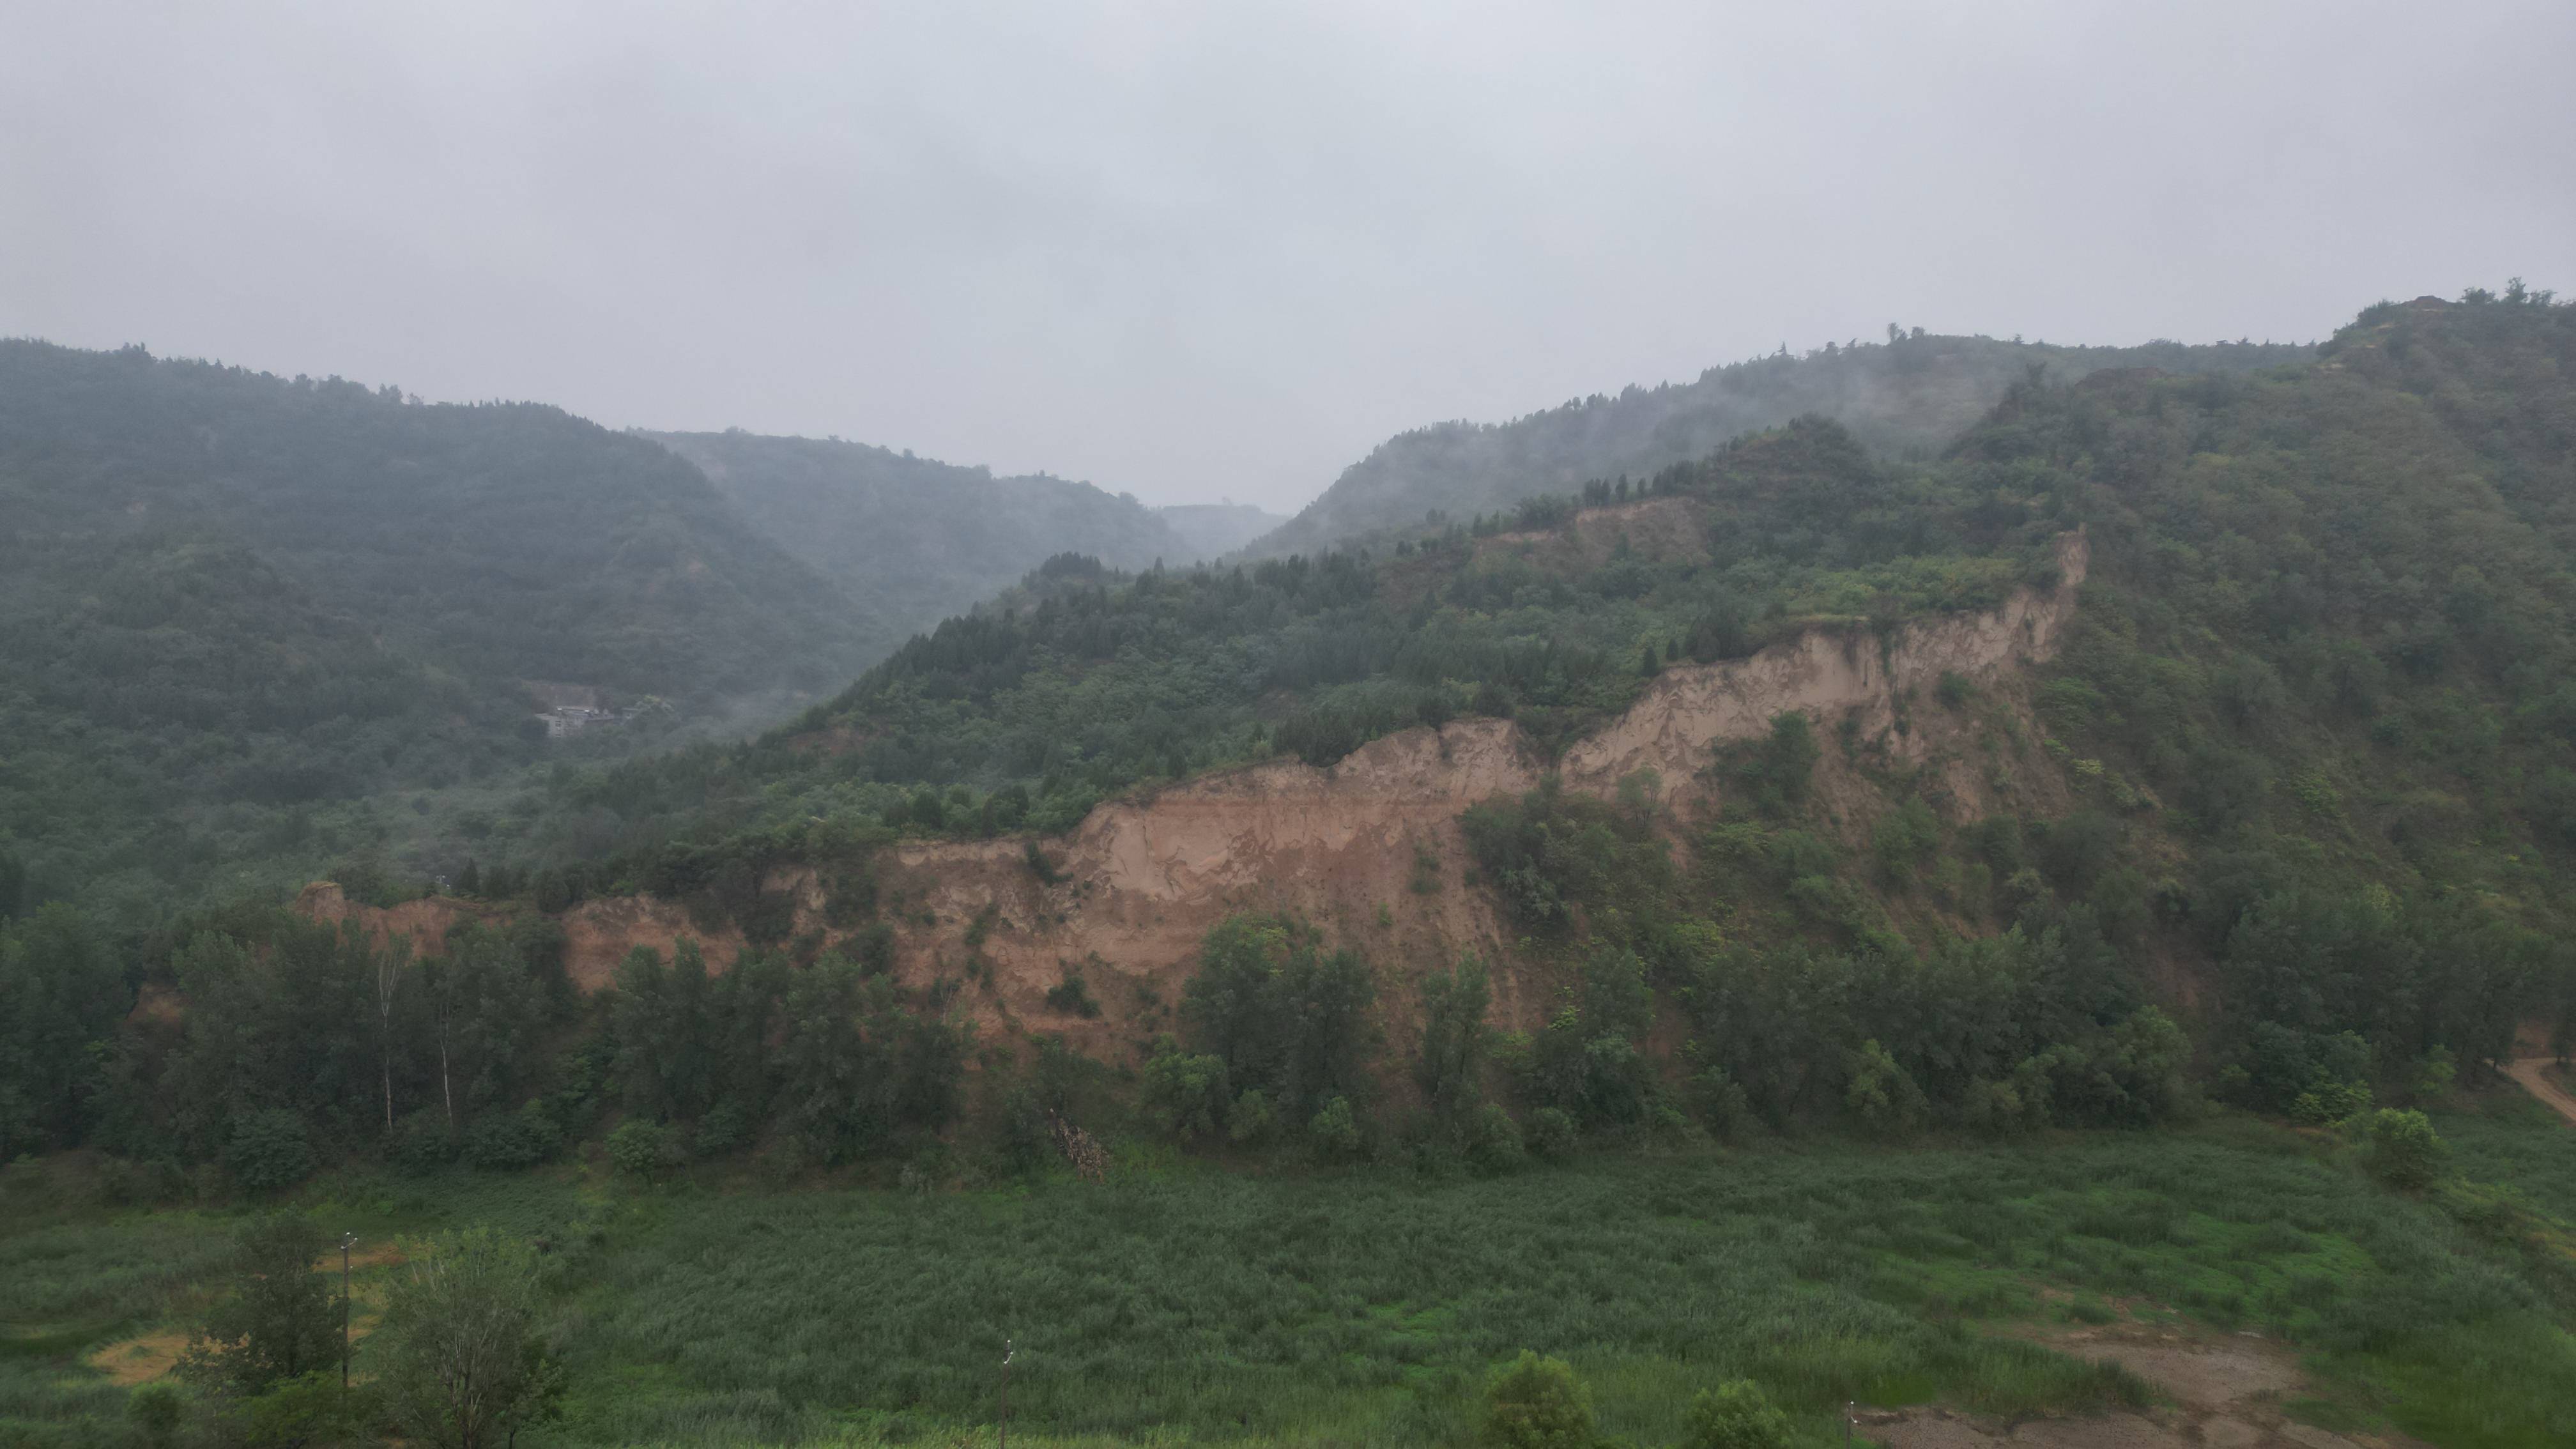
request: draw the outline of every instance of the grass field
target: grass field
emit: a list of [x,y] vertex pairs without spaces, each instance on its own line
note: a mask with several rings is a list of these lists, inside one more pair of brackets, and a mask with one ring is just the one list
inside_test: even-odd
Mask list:
[[[571,1413],[545,1442],[721,1444],[989,1440],[1003,1341],[1014,1341],[1013,1438],[1444,1445],[1467,1438],[1483,1374],[1525,1346],[1571,1358],[1597,1391],[1604,1429],[1643,1446],[1674,1441],[1691,1391],[1734,1374],[1759,1379],[1821,1443],[1840,1441],[1839,1405],[1938,1402],[1999,1415],[2077,1412],[2146,1400],[2140,1380],[2041,1347],[2051,1327],[2135,1316],[2271,1334],[2304,1352],[2319,1423],[2399,1428],[2449,1449],[2561,1444],[2576,1415],[2575,1131],[2504,1098],[2441,1118],[2465,1185],[2408,1198],[2371,1185],[2324,1140],[2236,1118],[2177,1133],[2064,1136],[2010,1148],[1819,1145],[1585,1160],[1496,1180],[1427,1181],[1397,1169],[1263,1176],[1142,1158],[1099,1187],[1058,1180],[972,1193],[733,1189],[710,1181],[636,1190],[581,1173],[418,1180],[354,1172],[313,1185],[300,1202],[328,1227],[369,1241],[483,1221],[543,1239],[557,1268]],[[233,1224],[223,1212],[72,1210],[24,1165],[13,1170],[0,1271],[0,1442],[89,1444],[123,1431],[122,1388],[85,1358],[183,1323]]]

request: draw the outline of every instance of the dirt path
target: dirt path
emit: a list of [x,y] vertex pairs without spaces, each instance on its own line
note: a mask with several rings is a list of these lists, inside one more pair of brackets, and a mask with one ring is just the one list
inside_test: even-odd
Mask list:
[[2544,1069],[2554,1062],[2553,1057],[2540,1056],[2520,1058],[2506,1065],[2505,1073],[2539,1100],[2550,1107],[2571,1123],[2576,1123],[2576,1098],[2549,1078]]
[[2305,1388],[2294,1354],[2278,1342],[2247,1334],[2225,1336],[2122,1324],[2050,1336],[2047,1344],[2074,1356],[2120,1364],[2155,1385],[2174,1404],[2146,1410],[2005,1423],[1934,1408],[1862,1412],[1857,1419],[1861,1433],[1893,1449],[2422,1449],[2406,1436],[2340,1435],[2287,1419],[2282,1406]]

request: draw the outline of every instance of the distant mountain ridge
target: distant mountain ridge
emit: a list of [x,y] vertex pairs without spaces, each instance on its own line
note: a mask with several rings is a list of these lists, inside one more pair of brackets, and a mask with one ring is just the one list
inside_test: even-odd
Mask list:
[[12,741],[0,779],[0,849],[15,841],[52,881],[126,879],[137,895],[160,896],[230,859],[354,848],[310,813],[366,797],[482,779],[540,757],[530,681],[589,686],[622,703],[653,695],[674,707],[664,719],[714,721],[755,700],[770,710],[845,680],[872,657],[846,603],[825,579],[749,530],[698,471],[661,448],[540,404],[424,405],[395,390],[154,357],[140,348],[104,352],[0,340],[0,736]]
[[1288,516],[1270,513],[1252,504],[1225,503],[1165,505],[1154,510],[1177,532],[1191,551],[1192,561],[1217,557],[1240,549],[1288,522]]
[[1886,342],[1824,348],[1802,356],[1778,355],[1709,369],[1692,383],[1626,388],[1498,424],[1441,423],[1399,434],[1350,467],[1294,519],[1246,548],[1251,558],[1309,553],[1385,530],[1419,528],[1434,509],[1452,519],[1509,510],[1528,497],[1571,492],[1586,481],[1624,473],[1639,477],[1704,455],[1732,438],[1812,413],[1833,419],[1873,450],[1886,455],[1937,452],[1967,430],[2035,366],[2060,383],[2108,368],[2150,367],[2173,373],[2240,373],[2313,357],[2312,346],[2245,342],[2199,345],[2159,342],[2133,347],[2058,346],[1973,336],[1924,335],[1918,331]]
[[862,443],[727,431],[721,433],[640,433],[699,468],[751,528],[832,580],[859,605],[871,632],[871,659],[890,652],[911,634],[985,601],[1055,554],[1080,553],[1125,570],[1180,565],[1240,547],[1280,520],[1241,505],[1192,505],[1156,510],[1125,494],[1045,474],[1007,476]]

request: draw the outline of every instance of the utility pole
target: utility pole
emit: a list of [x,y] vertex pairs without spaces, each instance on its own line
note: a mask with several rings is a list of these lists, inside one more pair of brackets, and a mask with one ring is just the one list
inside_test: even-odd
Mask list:
[[1012,1341],[1006,1338],[1006,1354],[1001,1366],[1000,1397],[999,1449],[1007,1449],[1009,1369],[1014,1355]]
[[355,1241],[354,1234],[345,1232],[341,1245],[343,1256],[343,1319],[342,1386],[345,1395],[349,1385],[350,1345],[350,1251]]

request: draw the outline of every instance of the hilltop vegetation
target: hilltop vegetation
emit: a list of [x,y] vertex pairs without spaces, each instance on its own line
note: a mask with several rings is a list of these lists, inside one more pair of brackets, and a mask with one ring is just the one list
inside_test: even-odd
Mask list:
[[2304,346],[2241,343],[2192,346],[2162,342],[2136,347],[2071,347],[1974,337],[1904,334],[1892,326],[1885,342],[1833,344],[1796,358],[1787,353],[1709,369],[1693,382],[1597,394],[1502,424],[1444,423],[1400,434],[1351,467],[1297,517],[1252,547],[1258,558],[1316,551],[1439,520],[1508,513],[1529,497],[1569,493],[1585,481],[1626,475],[1641,480],[1671,465],[1695,460],[1740,435],[1811,415],[1836,420],[1864,446],[1885,456],[1926,456],[1944,449],[2035,368],[2062,385],[2103,369],[2150,367],[2177,373],[2240,373],[2302,360],[2311,352]]
[[[1806,624],[1991,607],[2021,581],[2047,573],[2057,522],[2026,506],[2013,517],[1972,518],[1977,497],[1934,469],[1876,462],[1836,425],[1813,420],[1737,442],[1699,463],[1664,470],[1639,496],[1669,499],[1709,541],[1656,561],[1617,545],[1597,567],[1558,565],[1458,527],[1379,557],[1346,552],[1226,568],[1122,575],[1083,555],[1058,555],[997,601],[910,642],[837,698],[751,746],[698,750],[587,776],[567,789],[559,821],[584,820],[586,837],[613,851],[815,818],[1064,829],[1107,792],[1280,753],[1328,764],[1377,734],[1467,714],[1508,715],[1558,745],[1622,710],[1666,661],[1733,659]],[[1573,500],[1534,503],[1521,517],[1539,530],[1567,525]]]

